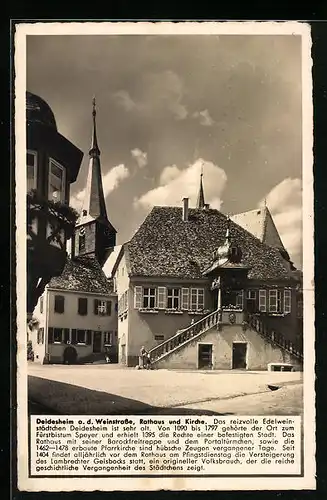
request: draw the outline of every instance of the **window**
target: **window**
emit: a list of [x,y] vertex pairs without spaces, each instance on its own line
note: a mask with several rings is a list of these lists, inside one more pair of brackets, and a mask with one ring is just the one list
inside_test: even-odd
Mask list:
[[44,300],[42,296],[40,299],[40,312],[42,315],[43,311],[43,302]]
[[200,289],[192,288],[191,291],[191,302],[190,306],[191,310],[202,310],[204,307],[204,289]]
[[48,195],[48,199],[54,201],[61,201],[61,202],[65,201],[65,172],[64,168],[52,159],[50,159],[49,166],[49,178]]
[[111,314],[111,305],[112,307],[111,301],[106,301],[95,299],[94,302],[94,313],[95,315],[110,316]]
[[76,343],[79,344],[85,344],[90,345],[92,342],[92,332],[91,330],[87,330],[77,329],[76,332]]
[[154,308],[156,304],[156,289],[154,288],[144,288],[143,293],[143,307],[146,308]]
[[62,343],[63,337],[63,329],[61,328],[54,328],[53,331],[53,343]]
[[104,345],[111,345],[112,343],[112,332],[106,331],[105,333],[104,331],[103,337],[103,341]]
[[253,313],[256,312],[257,308],[257,294],[256,290],[247,290],[246,293],[246,304],[247,310],[249,313]]
[[266,312],[266,290],[259,290],[259,311],[262,312]]
[[164,335],[155,335],[155,340],[158,341],[164,341]]
[[87,315],[88,309],[88,302],[87,298],[78,298],[78,314],[81,315]]
[[283,311],[282,294],[282,292],[281,290],[277,290],[277,311],[278,313],[282,313]]
[[85,252],[85,233],[83,234],[79,233],[78,243],[79,247],[79,253],[83,252],[84,250]]
[[247,300],[256,300],[256,291],[254,290],[247,290]]
[[26,163],[27,165],[27,192],[37,188],[37,152],[27,151]]
[[[285,314],[289,314],[291,311],[291,290],[289,289],[285,289],[284,292],[284,312]],[[297,305],[298,308],[300,303],[301,306],[301,311],[302,313],[303,302],[302,304],[300,300]],[[297,316],[300,317],[302,316]]]
[[277,290],[269,290],[269,312],[277,312]]
[[243,290],[241,290],[236,292],[236,302],[235,304],[238,308],[243,310]]
[[176,288],[168,288],[167,293],[167,308],[170,309],[179,309],[180,305],[180,289]]
[[62,314],[63,312],[64,314],[64,303],[65,299],[64,296],[59,295],[55,295],[54,310],[54,312]]

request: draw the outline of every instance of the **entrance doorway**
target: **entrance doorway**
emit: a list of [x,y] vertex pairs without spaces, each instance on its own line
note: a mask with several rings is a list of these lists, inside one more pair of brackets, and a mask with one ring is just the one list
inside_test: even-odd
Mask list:
[[212,364],[213,366],[212,359],[212,344],[198,344],[198,368],[201,369],[205,368],[206,369],[212,369]]
[[95,353],[99,353],[101,352],[102,342],[102,332],[96,331],[95,331],[93,335],[93,352]]
[[246,369],[247,367],[246,357],[247,355],[247,343],[245,342],[233,342],[232,361],[232,369]]

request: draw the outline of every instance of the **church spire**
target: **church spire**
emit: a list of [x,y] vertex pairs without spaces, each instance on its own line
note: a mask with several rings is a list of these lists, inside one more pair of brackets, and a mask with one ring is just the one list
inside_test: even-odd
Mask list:
[[91,157],[96,156],[100,156],[100,152],[97,141],[96,126],[96,100],[94,96],[92,101],[93,107],[92,113],[93,119],[93,132],[92,137],[91,148],[89,152],[89,156]]
[[205,208],[205,202],[203,184],[203,180],[202,182],[203,174],[203,163],[201,167],[200,183],[198,196],[196,208],[198,209],[202,209]]
[[92,103],[93,104],[92,115],[93,125],[91,147],[89,151],[89,168],[86,189],[81,216],[81,222],[82,224],[86,217],[88,220],[93,219],[98,219],[107,220],[107,215],[102,180],[100,158],[100,151],[98,146],[96,128],[96,103],[94,97]]
[[81,213],[76,225],[73,246],[73,256],[84,256],[95,257],[102,266],[110,254],[116,243],[116,230],[108,219],[105,202],[102,180],[100,158],[100,152],[97,139],[96,126],[96,107],[95,98],[93,98],[92,121],[92,134],[91,147],[89,151],[89,167],[86,188]]

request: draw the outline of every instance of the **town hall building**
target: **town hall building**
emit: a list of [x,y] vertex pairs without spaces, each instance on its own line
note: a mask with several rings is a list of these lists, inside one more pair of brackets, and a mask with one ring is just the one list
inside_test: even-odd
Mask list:
[[[216,209],[211,209],[205,201],[201,175],[197,208],[190,208],[188,199],[184,197],[182,207],[155,206],[131,239],[122,246],[112,270],[112,274],[118,296],[118,328],[119,362],[128,366],[138,365],[140,348],[144,346],[149,353],[152,366],[157,368],[218,369],[233,369],[266,370],[269,363],[288,363],[301,368],[302,361],[302,338],[298,333],[297,302],[301,281],[287,255],[274,225],[265,234],[274,244],[267,243]],[[272,217],[266,207],[265,218]]]

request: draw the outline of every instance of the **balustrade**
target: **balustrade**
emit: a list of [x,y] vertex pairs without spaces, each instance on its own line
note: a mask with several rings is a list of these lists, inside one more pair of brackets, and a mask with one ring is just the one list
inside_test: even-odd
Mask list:
[[174,336],[168,339],[162,343],[158,345],[149,351],[151,362],[155,361],[172,350],[188,341],[193,337],[206,331],[214,326],[218,323],[219,315],[218,311],[214,311],[205,317],[194,323],[185,329],[176,333]]

